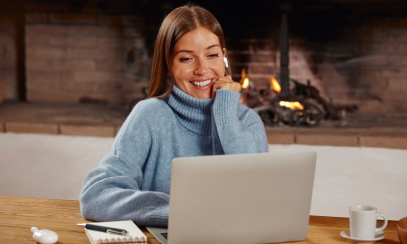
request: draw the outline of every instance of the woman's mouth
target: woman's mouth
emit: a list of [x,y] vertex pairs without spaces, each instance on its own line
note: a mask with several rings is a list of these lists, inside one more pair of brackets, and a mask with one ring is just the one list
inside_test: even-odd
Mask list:
[[211,83],[213,79],[207,79],[209,80],[197,81],[193,81],[189,82],[191,83],[195,86],[203,88],[207,86]]

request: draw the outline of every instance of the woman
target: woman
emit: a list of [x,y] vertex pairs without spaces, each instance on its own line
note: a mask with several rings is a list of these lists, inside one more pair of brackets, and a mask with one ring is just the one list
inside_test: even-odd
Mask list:
[[179,157],[209,155],[268,152],[268,145],[262,121],[254,111],[238,103],[240,96],[240,84],[232,81],[230,76],[226,76],[226,49],[222,29],[213,15],[201,7],[186,5],[171,12],[164,20],[160,28],[156,41],[148,99],[138,103],[126,120],[114,141],[109,153],[104,157],[96,168],[91,170],[84,178],[82,191],[80,195],[81,212],[84,218],[97,221],[134,220],[136,224],[145,225],[166,226],[168,222],[170,180],[172,159]]

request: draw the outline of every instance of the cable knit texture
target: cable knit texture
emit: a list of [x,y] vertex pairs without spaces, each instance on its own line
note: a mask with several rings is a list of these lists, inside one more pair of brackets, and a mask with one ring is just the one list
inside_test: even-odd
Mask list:
[[98,221],[132,220],[138,225],[161,226],[167,226],[168,222],[171,167],[172,160],[176,157],[181,157],[224,154],[255,153],[268,151],[268,145],[263,123],[258,115],[252,110],[238,103],[240,96],[237,92],[226,90],[218,90],[214,99],[197,99],[185,93],[175,85],[173,91],[167,99],[151,98],[138,103],[128,117],[117,135],[109,152],[100,162],[97,167],[88,172],[83,181],[83,186],[80,196],[80,206],[82,215],[86,219]]

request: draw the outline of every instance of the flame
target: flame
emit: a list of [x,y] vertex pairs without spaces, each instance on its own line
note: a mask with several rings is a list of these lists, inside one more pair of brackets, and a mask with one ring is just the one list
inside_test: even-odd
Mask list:
[[298,102],[292,102],[284,101],[280,101],[279,105],[282,106],[289,107],[287,108],[294,109],[298,109],[302,110],[305,108]]
[[277,80],[273,77],[271,77],[270,80],[270,86],[272,89],[273,90],[278,93],[280,93],[281,89],[281,88]]
[[241,84],[244,79],[245,77],[246,79],[246,71],[244,67],[241,72]]
[[242,98],[240,98],[239,101],[239,103],[243,104],[244,103],[244,99]]
[[249,85],[249,78],[246,77],[243,82],[242,87],[244,89],[246,89]]
[[241,78],[240,83],[243,89],[246,89],[249,85],[249,79],[250,78],[246,77],[246,71],[244,67],[241,72]]

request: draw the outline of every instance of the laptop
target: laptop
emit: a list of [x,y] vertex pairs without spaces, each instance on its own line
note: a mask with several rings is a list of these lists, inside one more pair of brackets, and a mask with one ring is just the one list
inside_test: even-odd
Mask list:
[[307,236],[316,161],[316,151],[285,151],[267,153],[230,155],[205,156],[176,158],[173,160],[170,193],[169,220],[168,229],[162,228],[147,227],[148,231],[162,244],[173,244],[228,243],[232,244],[269,243],[296,241],[304,240]]

